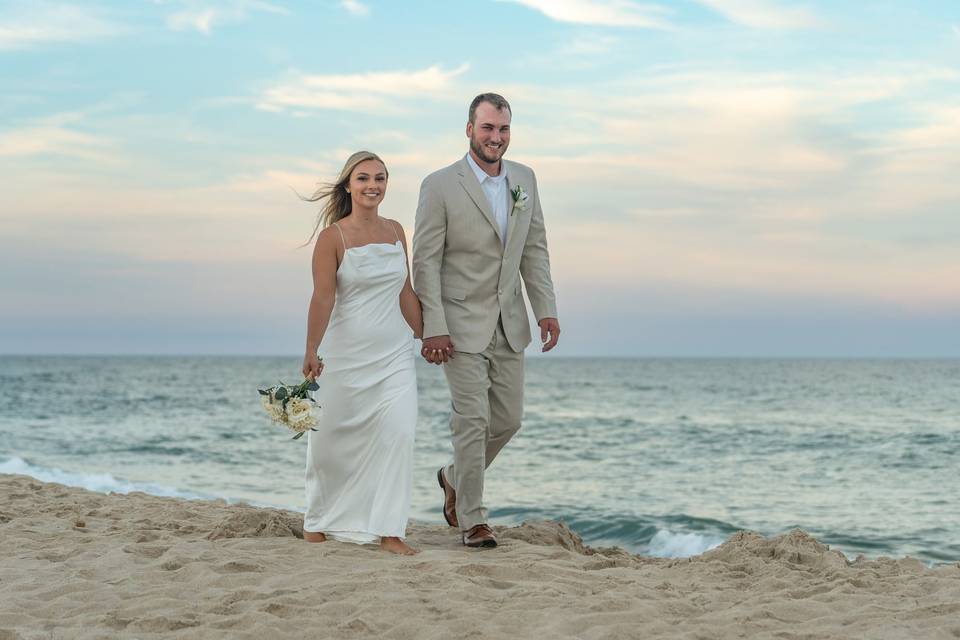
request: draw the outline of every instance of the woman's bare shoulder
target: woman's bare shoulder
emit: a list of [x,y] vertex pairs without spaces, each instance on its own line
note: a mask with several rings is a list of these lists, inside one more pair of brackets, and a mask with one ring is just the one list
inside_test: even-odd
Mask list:
[[314,254],[327,254],[331,253],[336,254],[341,243],[340,231],[332,224],[319,231],[316,237],[314,248]]
[[393,228],[397,230],[402,237],[404,233],[403,225],[396,220],[388,218],[383,217],[382,219],[387,223]]

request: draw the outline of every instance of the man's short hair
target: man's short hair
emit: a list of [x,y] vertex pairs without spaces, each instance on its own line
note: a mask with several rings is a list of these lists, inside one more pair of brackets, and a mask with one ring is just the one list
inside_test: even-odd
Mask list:
[[480,104],[486,102],[492,105],[499,111],[506,109],[512,116],[512,110],[506,99],[501,95],[494,93],[482,93],[474,98],[470,105],[468,117],[470,123],[475,124],[476,110]]

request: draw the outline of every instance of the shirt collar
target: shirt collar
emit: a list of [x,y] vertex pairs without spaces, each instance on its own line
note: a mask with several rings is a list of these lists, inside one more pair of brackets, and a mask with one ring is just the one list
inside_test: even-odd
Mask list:
[[506,178],[506,174],[505,167],[501,159],[501,169],[498,176],[489,176],[476,162],[468,152],[466,156],[467,161],[476,176],[478,182],[482,184],[487,179],[491,180],[495,183],[503,182]]

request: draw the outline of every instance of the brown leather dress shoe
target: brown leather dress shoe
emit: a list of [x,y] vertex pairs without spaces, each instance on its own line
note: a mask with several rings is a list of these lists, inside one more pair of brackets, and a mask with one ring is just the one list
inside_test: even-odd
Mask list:
[[463,533],[463,545],[470,547],[480,547],[491,548],[496,547],[498,543],[491,529],[485,524],[480,524],[475,526]]
[[445,519],[449,526],[459,528],[456,512],[456,493],[454,489],[446,483],[443,471],[443,466],[438,470],[437,477],[440,486],[444,491],[444,499],[443,514]]

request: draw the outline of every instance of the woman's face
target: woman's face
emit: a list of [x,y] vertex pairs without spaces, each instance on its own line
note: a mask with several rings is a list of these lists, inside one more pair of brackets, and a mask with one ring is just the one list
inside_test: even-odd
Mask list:
[[350,176],[348,187],[351,196],[353,207],[370,208],[375,209],[384,198],[387,185],[387,175],[385,167],[380,161],[371,159],[359,163],[353,170]]

